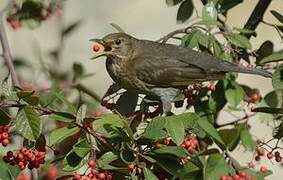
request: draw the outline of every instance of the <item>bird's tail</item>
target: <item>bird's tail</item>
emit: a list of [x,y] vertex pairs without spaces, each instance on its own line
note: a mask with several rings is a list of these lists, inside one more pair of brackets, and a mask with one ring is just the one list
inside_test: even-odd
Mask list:
[[224,66],[223,69],[228,72],[232,72],[243,73],[252,74],[261,75],[261,76],[270,78],[272,77],[272,73],[269,72],[265,70],[256,68],[251,68],[241,67],[235,64],[230,63],[226,62],[228,63],[224,63],[223,66]]

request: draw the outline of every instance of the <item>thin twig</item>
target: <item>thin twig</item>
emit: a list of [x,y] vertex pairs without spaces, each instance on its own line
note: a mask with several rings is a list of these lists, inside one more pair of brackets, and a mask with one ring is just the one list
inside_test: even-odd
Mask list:
[[81,84],[77,84],[73,86],[75,88],[80,91],[81,91],[90,96],[94,99],[99,102],[101,101],[101,98],[94,92],[93,92],[89,89],[83,85]]
[[243,117],[231,122],[218,125],[219,124],[216,124],[216,128],[224,127],[225,126],[237,124],[239,122],[247,119],[256,115],[255,112],[254,114],[248,115],[246,115]]
[[10,74],[11,74],[12,82],[14,87],[20,87],[19,81],[15,70],[14,66],[10,49],[7,36],[5,29],[4,22],[3,17],[4,19],[4,13],[10,6],[13,1],[10,1],[6,7],[0,12],[0,39],[3,51],[3,57],[6,65],[8,69]]

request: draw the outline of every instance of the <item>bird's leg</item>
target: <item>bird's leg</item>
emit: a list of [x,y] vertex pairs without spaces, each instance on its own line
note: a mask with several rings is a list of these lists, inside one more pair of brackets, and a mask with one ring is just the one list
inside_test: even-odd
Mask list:
[[162,104],[162,108],[163,112],[162,113],[166,115],[172,115],[173,113],[171,112],[172,106],[172,102],[175,98],[179,92],[180,91],[179,89],[171,88],[153,88],[152,90],[158,97],[159,95],[160,100]]

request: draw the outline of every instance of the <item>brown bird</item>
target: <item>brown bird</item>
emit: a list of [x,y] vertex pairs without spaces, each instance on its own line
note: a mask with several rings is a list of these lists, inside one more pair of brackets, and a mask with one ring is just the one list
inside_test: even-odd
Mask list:
[[197,81],[199,82],[222,79],[226,73],[233,72],[255,74],[267,77],[272,77],[269,72],[260,69],[252,68],[254,69],[239,67],[238,65],[225,61],[220,60],[208,53],[195,51],[189,48],[185,48],[171,44],[163,44],[148,40],[140,40],[124,33],[114,33],[106,36],[102,39],[92,39],[102,50],[98,51],[92,59],[102,56],[107,56],[106,63],[107,70],[112,79],[119,85],[125,89],[137,93],[158,97],[163,106],[163,113],[167,113],[171,111],[171,103],[179,92],[181,87],[185,87]]

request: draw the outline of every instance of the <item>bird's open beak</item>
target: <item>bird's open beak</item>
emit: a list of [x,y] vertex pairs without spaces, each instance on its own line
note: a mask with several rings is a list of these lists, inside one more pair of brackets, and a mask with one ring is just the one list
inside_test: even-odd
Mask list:
[[94,57],[91,58],[91,60],[95,59],[99,57],[108,55],[110,53],[111,49],[111,47],[106,44],[104,44],[106,43],[102,41],[104,40],[98,39],[92,39],[89,41],[94,42],[93,49],[93,50],[95,53]]

